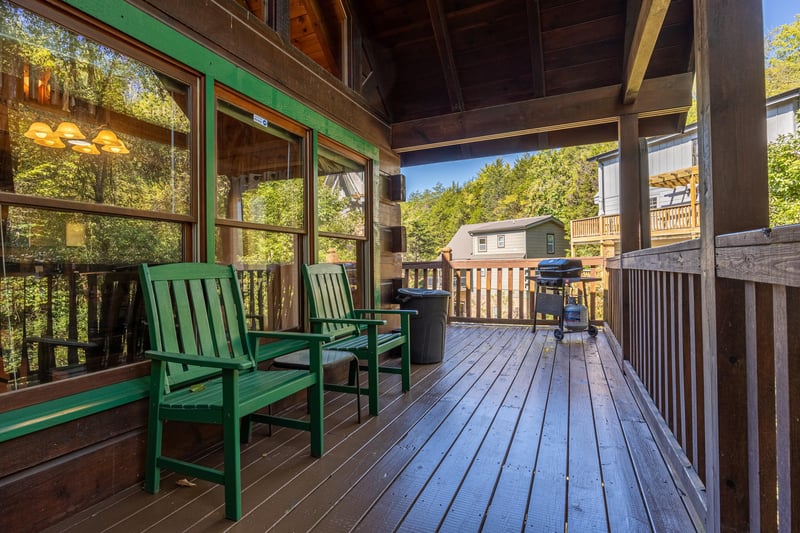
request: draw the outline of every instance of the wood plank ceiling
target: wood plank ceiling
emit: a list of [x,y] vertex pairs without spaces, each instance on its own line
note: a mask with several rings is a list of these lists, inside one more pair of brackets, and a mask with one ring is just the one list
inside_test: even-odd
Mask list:
[[[407,165],[617,139],[617,116],[630,113],[639,114],[641,135],[654,135],[680,131],[684,124],[686,111],[690,105],[693,76],[693,1],[689,0],[382,0],[346,1],[342,10],[352,14],[360,31],[364,60],[371,83],[356,88],[393,127],[392,147]],[[324,6],[316,12],[330,11],[327,0],[293,0],[293,4]],[[327,69],[336,75],[341,65]],[[341,19],[333,23],[341,29]]]

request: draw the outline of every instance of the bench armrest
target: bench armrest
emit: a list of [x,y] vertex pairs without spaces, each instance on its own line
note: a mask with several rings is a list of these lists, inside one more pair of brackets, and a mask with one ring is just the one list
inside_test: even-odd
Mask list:
[[337,319],[333,318],[312,318],[309,320],[313,323],[323,323],[346,324],[360,326],[381,326],[386,324],[386,320],[372,319],[349,319],[341,318]]
[[329,342],[333,340],[333,336],[325,334],[310,333],[292,332],[253,331],[249,331],[248,334],[257,338],[269,338],[280,339],[299,340],[313,342]]
[[224,358],[220,358],[158,351],[154,350],[149,350],[144,353],[148,358],[169,362],[187,365],[221,369],[246,370],[253,367],[253,363],[248,357]]
[[380,309],[354,309],[354,313],[361,314],[373,314],[378,315],[382,314],[399,315],[407,315],[414,316],[418,315],[418,311],[410,309],[406,310]]

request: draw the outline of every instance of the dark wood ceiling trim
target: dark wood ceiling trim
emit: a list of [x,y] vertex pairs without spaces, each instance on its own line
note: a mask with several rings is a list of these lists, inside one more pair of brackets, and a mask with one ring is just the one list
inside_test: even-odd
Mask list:
[[528,22],[529,40],[531,59],[532,86],[535,97],[541,97],[546,96],[546,88],[545,79],[540,11],[539,0],[528,0],[526,6]]
[[456,112],[464,110],[464,102],[454,58],[450,37],[445,14],[440,0],[427,0],[427,4],[440,61],[442,66],[442,70],[452,110]]
[[642,84],[649,63],[651,58],[671,0],[643,0],[636,22],[636,26],[626,60],[625,77],[623,81],[622,100],[624,104],[631,104],[636,99]]
[[[479,157],[491,157],[572,146],[587,145],[618,140],[618,128],[615,122],[569,129],[478,142],[457,146],[447,146],[436,148],[401,153],[401,163],[403,167],[460,160]],[[639,119],[639,133],[645,137],[669,134],[681,131],[681,126],[676,119],[677,114]]]
[[397,123],[392,126],[392,148],[399,153],[423,149],[510,137],[615,122],[622,114],[637,114],[640,118],[685,112],[691,105],[692,72],[660,78],[644,80],[638,97],[633,104],[625,105],[620,102],[621,85],[617,85],[461,112]]

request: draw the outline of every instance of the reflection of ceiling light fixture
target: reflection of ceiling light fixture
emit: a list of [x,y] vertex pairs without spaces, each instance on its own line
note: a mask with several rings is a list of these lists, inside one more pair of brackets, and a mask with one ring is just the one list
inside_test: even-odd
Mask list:
[[102,145],[114,145],[120,143],[120,142],[115,133],[110,130],[106,129],[100,131],[97,135],[91,142]]
[[122,142],[118,140],[116,144],[109,144],[103,145],[101,149],[104,151],[109,152],[116,154],[128,154],[129,151]]
[[43,146],[53,148],[64,148],[66,145],[57,137],[53,136],[46,138],[38,138],[34,139],[34,143]]
[[90,143],[84,144],[74,144],[72,147],[73,150],[81,153],[94,155],[98,155],[101,153],[94,144]]
[[23,136],[33,139],[36,144],[52,148],[65,148],[66,146],[62,140],[66,140],[73,150],[79,153],[97,155],[101,153],[99,148],[106,152],[114,154],[128,154],[129,150],[113,131],[106,129],[100,130],[91,142],[87,141],[86,137],[75,123],[69,122],[61,122],[54,132],[46,122],[33,122]]
[[27,131],[24,135],[25,137],[33,139],[43,139],[47,137],[52,137],[54,133],[50,126],[45,123],[41,122],[33,122]]
[[85,137],[76,124],[69,122],[61,122],[58,126],[54,133],[60,138],[73,139],[85,139]]

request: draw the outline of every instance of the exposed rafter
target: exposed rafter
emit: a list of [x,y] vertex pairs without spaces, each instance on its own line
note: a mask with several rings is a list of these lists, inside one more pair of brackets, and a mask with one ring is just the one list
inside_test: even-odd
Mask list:
[[452,111],[464,111],[464,103],[453,53],[449,32],[447,26],[446,16],[440,0],[427,0],[427,4],[440,61],[448,95],[450,100]]
[[631,45],[626,59],[622,93],[622,100],[624,104],[630,104],[635,101],[640,90],[643,81],[668,9],[670,4],[670,0],[643,0],[637,17]]
[[532,86],[535,96],[546,96],[546,86],[545,82],[543,52],[539,0],[528,0],[526,6],[528,22],[529,42],[531,57]]
[[341,72],[341,58],[337,56],[336,51],[341,49],[340,43],[335,43],[327,24],[340,24],[341,21],[337,19],[331,20],[331,17],[326,17],[324,12],[319,4],[318,0],[299,0],[299,2],[304,8],[309,22],[313,28],[314,33],[319,44],[321,51],[324,56],[334,75],[340,76]]
[[630,105],[623,105],[619,99],[621,86],[617,85],[468,111],[397,123],[392,126],[392,148],[399,153],[451,145],[467,142],[475,142],[616,122],[621,115],[634,114],[644,118],[683,112],[691,106],[691,87],[694,76],[690,73],[643,81],[637,101]]

